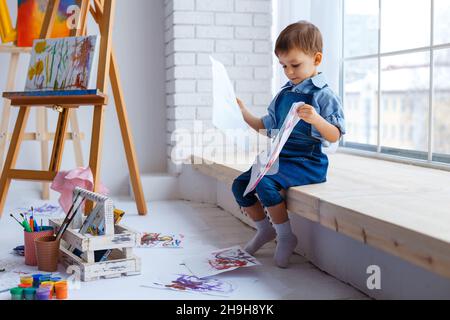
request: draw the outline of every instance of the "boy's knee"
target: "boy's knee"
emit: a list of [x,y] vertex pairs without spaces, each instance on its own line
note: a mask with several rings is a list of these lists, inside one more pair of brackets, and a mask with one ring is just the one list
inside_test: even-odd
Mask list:
[[246,187],[242,182],[236,179],[235,179],[232,184],[232,192],[236,199],[239,198],[241,198]]
[[276,182],[268,178],[264,177],[258,184],[256,187],[256,191],[261,201],[265,207],[271,207],[281,203],[284,199],[280,193],[281,188],[278,187]]

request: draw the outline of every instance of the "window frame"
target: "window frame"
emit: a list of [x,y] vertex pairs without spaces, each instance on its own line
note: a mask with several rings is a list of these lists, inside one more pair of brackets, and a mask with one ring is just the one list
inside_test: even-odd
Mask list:
[[[372,59],[377,59],[377,72],[378,76],[377,93],[377,146],[373,145],[346,141],[345,134],[340,143],[340,151],[347,153],[397,162],[410,164],[450,171],[450,154],[445,154],[435,153],[433,149],[434,139],[433,140],[434,128],[434,112],[433,108],[435,87],[434,86],[434,59],[435,51],[445,49],[450,49],[450,42],[437,45],[434,42],[434,26],[435,22],[434,11],[434,0],[430,0],[430,44],[427,46],[408,49],[385,52],[381,52],[381,36],[382,0],[378,0],[378,36],[377,53],[365,55],[361,55],[345,57],[345,0],[340,0],[341,22],[341,39],[340,58],[339,83],[339,91],[345,111],[345,63],[349,61]],[[430,64],[428,101],[429,107],[428,113],[427,148],[426,152],[422,151],[408,150],[401,149],[383,146],[381,144],[382,139],[381,134],[382,121],[381,98],[381,58],[411,53],[419,53],[422,52],[429,52],[429,64]]]

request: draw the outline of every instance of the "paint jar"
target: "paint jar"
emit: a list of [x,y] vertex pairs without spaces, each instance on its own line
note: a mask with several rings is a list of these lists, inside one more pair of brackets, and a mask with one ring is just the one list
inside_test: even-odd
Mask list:
[[60,281],[55,283],[55,287],[56,297],[58,299],[67,299],[68,295],[68,286],[67,281]]
[[39,278],[39,283],[45,282],[46,281],[50,281],[51,276],[49,275],[41,275]]
[[24,276],[21,276],[20,279],[20,283],[23,284],[28,284],[33,285],[33,277],[28,275]]
[[35,300],[36,289],[34,288],[25,288],[23,291],[24,296],[25,300]]
[[17,288],[14,288],[10,289],[11,299],[14,300],[22,300],[23,298],[23,288],[15,287]]
[[34,241],[36,249],[36,255],[37,259],[38,269],[42,271],[53,272],[57,271],[58,262],[59,254],[60,241],[56,241],[56,236],[46,236],[44,237],[36,238]]
[[31,288],[32,286],[32,284],[24,284],[22,283],[18,285],[18,287],[23,289],[27,288]]
[[37,261],[35,245],[34,241],[37,238],[45,236],[51,236],[55,233],[54,232],[52,227],[43,227],[43,230],[38,232],[28,232],[24,231],[24,244],[25,260],[25,264],[28,265],[33,266],[37,266]]
[[54,294],[54,283],[51,281],[45,281],[40,284],[40,288],[43,287],[49,287],[50,289],[50,295],[51,293],[50,299]]
[[39,300],[50,300],[51,298],[50,294],[51,290],[51,288],[47,286],[43,286],[45,287],[41,287],[36,290],[36,299]]
[[32,275],[33,279],[33,286],[34,288],[38,288],[40,284],[40,277],[44,276],[41,274],[34,274]]

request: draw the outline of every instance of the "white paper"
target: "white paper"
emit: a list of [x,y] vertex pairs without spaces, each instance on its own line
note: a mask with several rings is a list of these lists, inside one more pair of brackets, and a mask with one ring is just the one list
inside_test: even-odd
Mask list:
[[184,261],[185,266],[196,276],[199,278],[203,278],[216,275],[225,272],[237,269],[238,268],[256,266],[261,264],[256,259],[239,246],[235,246],[229,248],[217,250],[213,251],[214,252],[200,254],[186,259]]
[[244,196],[255,189],[257,185],[266,174],[274,174],[278,172],[278,157],[283,147],[288,139],[294,128],[300,120],[297,114],[297,108],[305,103],[303,102],[292,103],[291,108],[284,121],[283,124],[273,142],[270,146],[269,150],[264,151],[258,155],[251,169],[251,178],[243,195]]
[[210,56],[212,64],[213,94],[213,113],[212,122],[216,127],[224,132],[231,129],[237,129],[246,130],[248,129],[248,125],[243,118],[242,113],[236,100],[234,89],[224,65]]
[[161,276],[141,286],[144,287],[162,289],[193,293],[227,297],[231,295],[236,287],[230,282],[212,278],[202,279],[192,275],[180,274],[173,274],[169,275]]
[[175,234],[155,233],[145,232],[140,235],[140,243],[136,247],[143,248],[182,248],[184,240],[184,234]]

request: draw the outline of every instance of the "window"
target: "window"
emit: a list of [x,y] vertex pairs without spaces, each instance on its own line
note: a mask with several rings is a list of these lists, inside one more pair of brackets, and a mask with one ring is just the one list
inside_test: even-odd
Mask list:
[[341,84],[344,109],[351,100],[352,108],[346,110],[346,120],[350,129],[358,126],[361,130],[348,132],[344,137],[343,145],[347,147],[373,151],[378,153],[417,159],[435,163],[439,161],[450,165],[450,0],[343,0],[343,36]]

